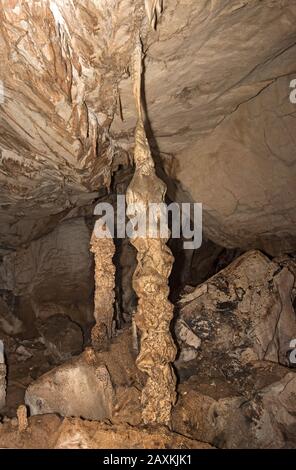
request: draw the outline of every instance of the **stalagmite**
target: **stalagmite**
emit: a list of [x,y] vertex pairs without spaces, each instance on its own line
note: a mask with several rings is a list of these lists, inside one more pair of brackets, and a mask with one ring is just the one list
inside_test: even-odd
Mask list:
[[91,336],[92,338],[92,344],[95,350],[100,350],[105,349],[112,335],[113,313],[113,307],[115,296],[114,290],[115,286],[115,267],[112,260],[115,253],[115,246],[112,238],[98,238],[94,230],[91,240],[91,252],[94,253],[95,265],[95,289],[94,314],[96,323],[92,330]]
[[[137,359],[137,364],[140,370],[147,373],[148,379],[142,393],[143,419],[144,423],[155,423],[170,424],[171,408],[176,399],[175,387],[176,383],[174,373],[170,363],[175,359],[176,350],[170,332],[170,323],[173,316],[173,307],[168,300],[169,289],[168,280],[173,262],[173,256],[166,244],[167,238],[155,237],[149,237],[149,226],[148,233],[135,235],[131,240],[137,251],[137,258],[138,264],[133,277],[133,287],[138,297],[138,305],[135,320],[137,326],[141,334],[140,352]],[[140,38],[137,39],[132,62],[132,68],[134,92],[138,113],[138,120],[135,135],[135,148],[134,152],[135,172],[126,194],[128,216],[132,219],[132,204],[138,204],[143,216],[148,215],[148,203],[163,203],[167,186],[156,176],[154,164],[146,136],[142,116],[141,97],[142,49]]]
[[6,367],[4,355],[4,346],[3,341],[0,340],[0,410],[5,406],[6,398]]
[[17,410],[18,428],[19,432],[23,432],[28,428],[28,424],[27,409],[25,405],[20,405]]

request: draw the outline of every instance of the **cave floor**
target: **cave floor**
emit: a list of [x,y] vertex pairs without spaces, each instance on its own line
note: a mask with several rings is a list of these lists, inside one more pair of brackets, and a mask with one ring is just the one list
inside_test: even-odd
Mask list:
[[110,374],[115,393],[112,419],[101,422],[75,418],[64,418],[55,414],[47,414],[28,417],[28,428],[20,432],[16,415],[17,407],[24,403],[24,397],[26,389],[32,382],[55,366],[48,359],[44,353],[44,349],[35,338],[23,339],[21,343],[33,355],[26,358],[17,352],[12,338],[5,338],[8,367],[8,376],[6,408],[2,410],[3,419],[0,425],[0,448],[129,448],[211,448],[211,445],[202,442],[160,426],[142,426],[141,421],[141,410],[140,397],[142,388],[145,382],[145,377],[137,368],[135,364],[136,353],[132,349],[131,328],[126,327],[113,339],[108,351],[97,353],[98,360],[106,365]]

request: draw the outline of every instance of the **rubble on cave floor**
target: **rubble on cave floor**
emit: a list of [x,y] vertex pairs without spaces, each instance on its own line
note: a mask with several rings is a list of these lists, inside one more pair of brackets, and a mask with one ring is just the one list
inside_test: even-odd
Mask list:
[[[174,328],[179,347],[179,356],[175,364],[178,380],[178,399],[172,414],[172,434],[160,427],[152,431],[142,425],[141,392],[147,377],[135,366],[136,353],[133,349],[132,328],[128,325],[117,333],[106,351],[97,352],[89,347],[76,356],[57,365],[44,359],[44,344],[37,339],[19,341],[8,336],[4,338],[9,361],[7,405],[2,411],[3,418],[0,433],[0,446],[28,447],[109,448],[121,446],[125,448],[179,446],[186,448],[204,446],[203,441],[218,448],[296,448],[296,371],[289,362],[289,338],[296,337],[294,308],[296,266],[294,257],[284,257],[271,260],[258,251],[251,251],[237,258],[227,267],[196,288],[186,288],[179,304]],[[27,404],[35,416],[29,417],[27,430],[20,432],[15,414],[18,406],[24,402],[25,391]],[[13,389],[17,382],[20,386],[17,397]],[[85,397],[78,396],[81,388],[85,387]],[[20,345],[30,354],[26,355]],[[94,380],[98,387],[94,391]],[[69,407],[65,406],[69,397]]]
[[206,443],[195,440],[171,431],[164,427],[154,427],[144,426],[138,427],[127,424],[113,424],[94,421],[88,421],[77,418],[66,418],[62,419],[55,415],[49,414],[29,418],[29,424],[27,429],[21,433],[18,429],[18,425],[16,419],[0,424],[0,436],[2,448],[11,448],[30,449],[34,448],[45,449],[137,449],[210,449],[213,447]]

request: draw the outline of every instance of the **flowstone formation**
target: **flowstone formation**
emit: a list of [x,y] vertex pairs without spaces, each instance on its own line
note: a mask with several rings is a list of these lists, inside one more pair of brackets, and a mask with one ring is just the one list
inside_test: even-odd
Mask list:
[[[136,324],[141,333],[140,352],[136,361],[139,369],[148,375],[147,382],[143,390],[141,400],[143,408],[142,416],[144,423],[159,423],[168,425],[170,421],[171,409],[176,397],[175,389],[176,383],[174,373],[170,363],[175,359],[176,349],[170,333],[170,325],[173,315],[173,306],[168,300],[169,289],[168,284],[168,278],[172,269],[173,257],[170,250],[166,244],[167,238],[161,237],[159,233],[155,234],[150,233],[150,228],[146,223],[146,234],[135,233],[131,240],[132,245],[136,248],[138,264],[133,277],[133,287],[138,297],[138,304],[135,319]],[[137,218],[144,218],[148,215],[150,203],[163,203],[167,186],[156,176],[154,164],[145,132],[142,116],[141,93],[142,53],[142,45],[138,36],[132,60],[132,69],[134,93],[138,114],[138,120],[135,133],[135,145],[134,154],[135,172],[126,194],[128,215],[132,222],[134,212],[132,207],[136,207]],[[159,223],[160,214],[154,215]]]
[[115,267],[113,263],[113,257],[115,253],[115,246],[112,238],[107,237],[101,238],[97,237],[95,229],[91,239],[91,252],[94,253],[95,267],[95,285],[94,314],[96,323],[91,332],[92,344],[95,350],[101,350],[106,348],[108,341],[112,336],[113,313],[114,314],[113,306],[115,298]]

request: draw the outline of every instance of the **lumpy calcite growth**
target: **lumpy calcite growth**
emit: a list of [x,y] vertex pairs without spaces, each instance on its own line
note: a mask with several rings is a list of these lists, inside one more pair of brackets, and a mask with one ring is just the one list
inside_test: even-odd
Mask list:
[[[149,227],[147,227],[146,236],[136,234],[131,240],[137,251],[137,266],[133,278],[133,287],[138,297],[138,304],[135,318],[136,324],[141,334],[140,352],[137,359],[137,364],[140,370],[148,374],[148,378],[142,393],[142,400],[143,410],[142,415],[144,423],[156,423],[169,424],[170,420],[171,409],[176,397],[175,389],[176,383],[171,363],[175,359],[176,349],[170,331],[170,325],[173,315],[173,307],[168,298],[169,291],[168,280],[173,262],[172,253],[166,244],[167,238],[155,237],[149,237]],[[133,58],[133,73],[134,91],[138,112],[138,121],[135,134],[135,147],[134,154],[135,172],[127,191],[128,216],[132,219],[132,204],[136,204],[145,217],[149,203],[163,203],[167,186],[156,176],[154,164],[145,132],[142,118],[140,94],[142,50],[138,39]]]
[[112,238],[100,238],[96,236],[96,231],[94,230],[91,240],[91,252],[94,253],[95,267],[95,287],[94,314],[96,323],[92,330],[92,344],[95,350],[101,350],[107,348],[108,340],[112,335],[113,316],[114,312],[113,307],[115,296],[114,287],[115,289],[115,267],[113,263],[113,258],[115,251],[115,246]]

